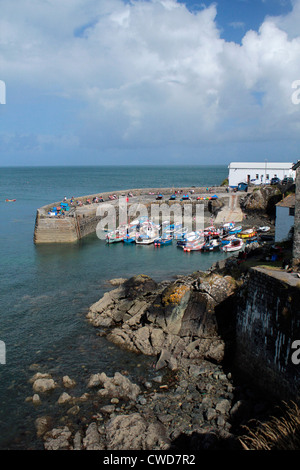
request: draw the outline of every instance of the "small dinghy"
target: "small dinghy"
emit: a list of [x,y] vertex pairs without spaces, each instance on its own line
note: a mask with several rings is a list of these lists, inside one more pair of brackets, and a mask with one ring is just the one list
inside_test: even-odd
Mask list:
[[232,252],[241,250],[244,246],[244,244],[243,240],[236,238],[237,239],[233,239],[229,244],[223,246],[222,249],[223,251],[228,252]]

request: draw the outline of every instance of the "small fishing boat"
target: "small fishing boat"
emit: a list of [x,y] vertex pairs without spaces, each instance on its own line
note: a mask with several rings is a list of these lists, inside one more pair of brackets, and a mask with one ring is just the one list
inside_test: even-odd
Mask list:
[[157,246],[163,246],[172,244],[172,239],[173,241],[172,237],[162,238],[164,237],[160,237],[155,240],[154,241],[154,245]]
[[258,227],[257,232],[261,232],[265,233],[269,231],[270,229],[270,227],[268,226],[261,226],[263,227]]
[[243,239],[252,238],[258,234],[254,228],[251,229],[245,230],[237,234],[237,237]]
[[177,240],[185,240],[185,237],[188,232],[188,229],[186,228],[181,228],[179,229],[174,231],[173,234],[173,238]]
[[136,239],[135,233],[134,235],[127,235],[124,237],[123,238],[123,242],[127,244],[131,243],[135,243]]
[[202,249],[204,251],[212,251],[220,249],[221,243],[218,239],[214,239],[206,243],[205,244]]
[[15,199],[6,199],[5,202],[14,202],[17,200]]
[[145,235],[140,235],[136,237],[135,242],[136,244],[141,245],[146,245],[153,244],[156,238],[157,237],[152,237]]
[[228,244],[223,246],[222,249],[223,251],[228,252],[232,252],[241,250],[244,246],[244,243],[242,239],[236,238],[235,238]]
[[117,230],[110,232],[106,235],[106,243],[110,244],[113,243],[122,242],[125,235],[126,234],[122,231]]
[[235,226],[234,222],[227,222],[229,223],[224,223],[222,227],[220,228],[223,228],[224,231],[228,231],[234,227]]
[[202,250],[204,245],[205,245],[205,241],[203,239],[199,239],[193,242],[187,243],[183,248],[184,252],[199,251],[201,251]]
[[230,229],[229,229],[228,233],[231,235],[236,234],[242,232],[242,226],[236,226],[238,227],[233,227]]
[[222,245],[226,245],[229,244],[232,240],[236,238],[236,236],[234,235],[227,235],[221,238],[221,243]]

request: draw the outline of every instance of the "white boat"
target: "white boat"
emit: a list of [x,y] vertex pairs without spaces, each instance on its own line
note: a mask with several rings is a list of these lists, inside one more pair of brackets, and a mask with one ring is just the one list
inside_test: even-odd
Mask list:
[[108,244],[115,243],[123,241],[124,236],[126,236],[126,233],[123,231],[115,230],[117,231],[109,232],[106,236],[106,241]]
[[173,232],[173,238],[177,240],[182,239],[184,239],[187,233],[188,233],[188,229],[186,228],[181,228]]
[[230,228],[228,232],[230,235],[240,233],[242,230],[242,226],[240,225],[241,226],[233,227],[231,229]]
[[138,235],[135,240],[135,243],[141,245],[148,245],[154,243],[155,240],[157,239],[158,235],[150,237],[151,236],[143,235]]
[[188,244],[184,246],[183,247],[183,251],[186,252],[197,251],[201,251],[203,248],[205,244],[205,241],[201,241],[199,240],[193,243]]
[[259,232],[263,232],[264,233],[269,231],[270,229],[270,227],[268,226],[261,226],[263,227],[258,227],[257,231]]
[[216,250],[220,248],[221,244],[220,240],[216,239],[212,239],[212,240],[204,244],[203,248],[201,249],[204,251],[212,251]]
[[244,243],[242,239],[236,238],[232,240],[231,240],[229,244],[224,245],[222,248],[223,251],[228,252],[232,252],[241,250],[244,246]]
[[136,241],[135,239],[136,244],[144,245],[148,245],[154,243],[154,242],[159,236],[159,230],[158,226],[152,223],[147,221],[148,222],[143,223],[140,229],[140,231],[136,233]]

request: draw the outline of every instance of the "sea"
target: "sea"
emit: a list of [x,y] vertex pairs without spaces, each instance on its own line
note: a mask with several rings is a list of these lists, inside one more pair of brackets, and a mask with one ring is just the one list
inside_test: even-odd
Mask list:
[[[114,278],[126,278],[138,274],[147,274],[158,282],[165,279],[174,279],[179,275],[207,269],[216,261],[226,255],[222,253],[186,253],[174,246],[156,248],[152,245],[143,247],[121,244],[108,245],[93,234],[76,243],[68,244],[35,245],[33,239],[36,211],[41,206],[68,198],[105,192],[138,188],[217,186],[228,176],[227,166],[79,166],[73,167],[0,167],[0,345],[6,354],[0,365],[0,449],[35,449],[37,445],[34,422],[37,417],[49,412],[50,398],[46,397],[40,408],[25,399],[33,395],[30,379],[36,372],[49,373],[56,379],[68,375],[81,383],[83,391],[91,374],[103,371],[111,377],[116,371],[125,370],[133,380],[137,376],[150,374],[153,359],[121,350],[97,334],[96,329],[87,321],[86,316],[89,306],[101,298],[105,291],[112,288],[108,281]],[[6,199],[16,199],[16,202],[5,202]]]

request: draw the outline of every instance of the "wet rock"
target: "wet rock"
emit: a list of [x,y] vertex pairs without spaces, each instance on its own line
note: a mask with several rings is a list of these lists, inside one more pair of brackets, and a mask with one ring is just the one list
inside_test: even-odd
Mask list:
[[59,450],[70,450],[72,447],[70,442],[71,434],[70,429],[66,426],[62,428],[55,428],[48,432],[44,435],[44,444],[45,450],[52,450],[50,451]]
[[58,399],[57,403],[60,404],[64,404],[70,402],[72,399],[72,397],[68,394],[64,392],[65,393],[62,393]]
[[50,428],[52,424],[52,418],[48,416],[41,416],[43,417],[39,417],[35,420],[35,424],[37,435],[37,437],[40,437],[44,435]]
[[119,286],[123,284],[124,284],[125,280],[126,281],[128,280],[125,278],[117,278],[109,280],[109,283],[114,286]]
[[103,397],[110,396],[116,398],[123,398],[135,401],[141,391],[139,386],[132,383],[129,379],[118,372],[116,372],[114,377],[110,378],[104,373],[96,374],[92,375],[88,384],[88,388],[95,387],[101,387],[97,394]]
[[139,296],[143,294],[150,293],[156,290],[158,286],[156,282],[153,279],[146,275],[140,274],[133,277],[126,281],[123,285],[125,292],[125,297],[130,299],[134,299]]
[[53,379],[47,378],[39,378],[35,380],[33,384],[33,390],[37,393],[45,393],[54,390],[57,386]]
[[76,381],[71,379],[69,376],[64,376],[62,380],[63,380],[63,386],[66,388],[72,388],[76,385]]
[[41,400],[38,394],[34,394],[32,398],[32,403],[37,406],[38,405],[42,404],[41,403]]
[[80,431],[77,431],[74,437],[73,444],[73,449],[76,450],[82,450],[82,436]]
[[86,450],[104,450],[104,445],[101,441],[101,435],[98,431],[98,427],[96,423],[92,422],[93,423],[90,423],[86,431],[86,434],[82,441],[83,447]]

